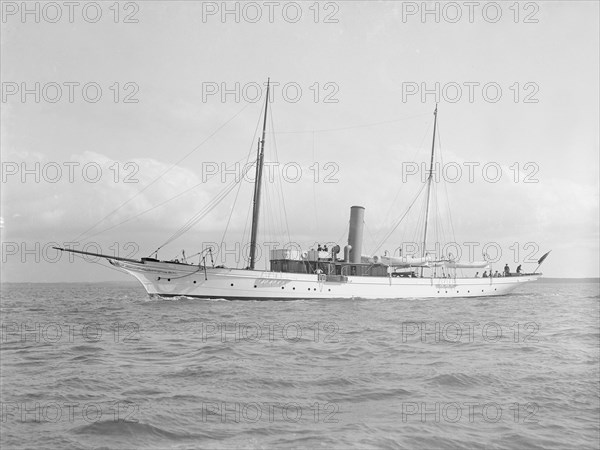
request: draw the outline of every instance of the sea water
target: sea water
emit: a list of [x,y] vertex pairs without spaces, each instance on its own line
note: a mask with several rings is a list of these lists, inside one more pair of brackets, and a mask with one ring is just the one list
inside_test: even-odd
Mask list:
[[0,444],[2,449],[26,448],[456,448],[599,448],[599,283],[595,281],[548,280],[524,286],[513,294],[501,297],[452,299],[249,301],[150,298],[139,284],[2,284],[1,389],[2,412]]

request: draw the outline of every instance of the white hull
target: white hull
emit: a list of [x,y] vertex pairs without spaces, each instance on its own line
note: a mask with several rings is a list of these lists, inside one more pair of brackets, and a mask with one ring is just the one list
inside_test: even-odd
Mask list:
[[328,280],[325,275],[275,272],[224,268],[202,268],[198,266],[175,263],[146,261],[140,262],[119,261],[111,260],[112,264],[126,271],[138,279],[150,295],[259,300],[330,299],[382,299],[495,296],[507,294],[524,283],[537,280],[542,274],[532,274],[509,277],[489,278],[415,278],[348,276],[346,281]]

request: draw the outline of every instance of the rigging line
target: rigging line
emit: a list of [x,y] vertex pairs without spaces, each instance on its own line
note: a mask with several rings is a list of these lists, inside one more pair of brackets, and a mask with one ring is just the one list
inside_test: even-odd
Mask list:
[[278,134],[291,134],[312,133],[340,131],[351,129],[361,128],[365,128],[380,125],[398,122],[414,118],[422,117],[431,113],[421,114],[412,116],[408,116],[403,118],[385,121],[380,122],[343,127],[326,129],[301,130],[283,131],[278,132]]
[[[88,239],[120,226],[137,218],[174,200],[180,197],[204,184],[204,182],[200,182],[193,186],[158,204],[135,215],[116,224],[92,234],[85,239]],[[207,180],[215,175],[220,172],[216,172],[213,174],[208,174]],[[243,158],[232,164],[235,165],[243,160]]]
[[433,193],[433,204],[435,217],[434,220],[434,233],[436,241],[441,245],[442,242],[445,242],[445,235],[443,225],[443,221],[441,220],[440,207],[438,199],[438,190],[434,188]]
[[163,247],[181,236],[195,225],[198,221],[212,210],[229,192],[233,189],[234,185],[229,185],[223,192],[223,194],[207,204],[201,211],[190,218],[183,226],[170,236],[168,240],[163,244],[156,249],[156,251],[160,250]]
[[[247,242],[250,238],[251,229],[249,229],[249,223],[251,223],[250,219],[253,209],[252,192],[250,192],[250,197],[247,202],[248,206],[246,218],[243,231],[242,238],[240,244]],[[240,258],[236,258],[236,268],[239,268],[239,264],[242,260],[241,256]],[[249,260],[249,254],[248,256],[248,262]]]
[[[451,212],[451,207],[449,199],[447,183],[443,182],[445,191],[448,210],[449,219],[452,235],[452,239],[456,242],[455,232],[452,219]],[[442,169],[444,167],[441,137],[439,125],[438,123],[438,141],[439,155],[441,162]]]
[[[201,210],[193,216],[178,230],[171,236],[175,236],[179,237],[186,232],[193,226],[202,218],[216,206],[229,194],[237,184],[241,183],[241,178],[235,181],[235,179],[231,182],[212,200]],[[245,171],[249,170],[249,168]]]
[[273,237],[275,242],[279,242],[280,239],[282,246],[285,242],[285,227],[280,207],[279,191],[275,190],[272,194],[272,202],[271,207],[273,210],[273,219],[275,227],[273,231]]
[[123,269],[117,268],[109,264],[108,265],[102,262],[105,258],[97,257],[100,259],[99,261],[87,259],[85,255],[76,254],[74,253],[70,253],[76,257],[80,258],[86,262],[87,263],[92,263],[100,265],[102,267],[116,271],[122,274],[128,274],[129,276],[128,272]]
[[[337,239],[336,244],[337,245],[339,245],[338,242],[341,241],[343,242],[344,234],[346,233],[346,229],[345,228],[342,232],[341,236]],[[340,248],[341,251],[343,252],[344,245],[341,245]]]
[[[392,203],[391,207],[386,215],[384,222],[386,222],[397,199],[401,191],[402,186],[400,186]],[[423,135],[420,145],[415,152],[412,159],[414,160],[417,154],[422,150],[425,137],[429,128],[427,128]],[[392,233],[388,233],[388,235],[383,239],[379,245],[375,250],[375,252],[382,246]],[[420,215],[417,221],[417,229],[421,222]],[[423,184],[421,189],[417,195],[417,198],[425,185]],[[416,238],[413,234],[413,241],[417,243]],[[397,223],[394,229],[399,225]],[[420,116],[426,116],[424,114]],[[416,199],[412,202],[416,201]],[[411,206],[412,208],[412,203]]]
[[262,192],[265,206],[264,211],[263,218],[263,226],[259,228],[259,232],[262,237],[263,246],[267,239],[271,239],[273,235],[275,227],[273,217],[273,210],[270,190],[267,182],[265,188]]
[[[317,230],[319,230],[318,210],[317,205],[316,183],[314,179],[313,180],[313,202],[315,217],[315,222]],[[313,130],[312,135],[312,149],[313,163],[314,165],[316,161],[315,148],[315,133]],[[318,167],[318,163],[317,166],[317,174],[319,174]],[[319,181],[318,178],[317,181]]]
[[247,102],[237,113],[216,129],[198,145],[164,171],[157,177],[131,197],[113,210],[89,228],[80,234],[75,240],[76,241],[95,228],[102,222],[122,208],[163,177],[167,173],[180,163],[186,159],[208,141],[223,128],[236,118],[240,114],[251,104]]
[[[263,197],[265,207],[262,222],[263,226],[259,228],[259,234],[262,238],[262,247],[261,258],[264,258],[263,262],[265,266],[265,270],[267,270],[267,263],[269,255],[265,252],[267,252],[266,242],[275,242],[276,240],[278,228],[276,210],[276,200],[277,192],[272,183],[269,183],[270,176],[264,182],[264,188],[261,193]],[[269,175],[271,175],[272,171],[269,171]]]
[[[264,239],[263,244],[268,239],[272,241],[276,240],[282,221],[281,217],[278,213],[278,207],[279,194],[272,171],[270,169],[267,176],[263,178],[264,182],[264,197],[266,206],[265,209],[265,214],[263,215],[264,229]],[[272,152],[269,152],[268,164],[277,163]]]
[[[278,239],[282,232],[280,226],[277,222],[277,218],[276,211],[277,211],[276,192],[269,193],[269,189],[266,189],[267,207],[270,211],[271,218],[270,219],[270,229],[265,229],[265,239],[269,238],[271,242],[278,242]],[[265,270],[267,270],[267,266],[269,259],[268,249],[266,245],[264,245],[267,240],[263,241],[264,251],[263,253],[265,266]]]
[[[246,235],[248,231],[248,226],[251,210],[252,212],[252,202],[250,199],[248,202],[248,209],[246,218],[243,231],[241,243],[246,242]],[[241,254],[240,257],[236,259],[236,268],[239,268],[239,264],[241,260]]]
[[417,194],[404,214],[397,222],[395,226],[392,229],[375,249],[373,253],[376,253],[380,248],[387,240],[396,229],[402,221],[406,216],[416,201],[419,197],[426,185],[424,184],[423,184]]
[[200,218],[206,214],[205,210],[207,209],[212,210],[216,205],[222,201],[225,197],[237,184],[242,181],[239,179],[235,179],[221,191],[212,199],[197,213],[193,216],[170,237],[177,235],[178,237],[186,231],[198,221],[200,220]]
[[412,242],[420,246],[422,245],[422,241],[420,237],[422,235],[424,226],[426,211],[426,203],[424,200],[421,205],[421,208],[417,216],[416,226],[415,226],[412,237]]
[[[366,229],[368,234],[370,238],[372,243],[374,244],[377,242],[374,237],[370,230],[371,229],[367,226],[367,222],[365,221],[363,221],[365,228]],[[374,254],[375,253],[371,253],[370,256],[373,256]]]
[[[421,210],[417,218],[417,226],[414,231],[413,238],[413,242],[418,244],[420,248],[423,243],[420,236],[416,234],[424,234],[427,221],[428,221],[427,202],[427,197],[425,200],[421,206]],[[415,152],[412,160],[415,162],[417,154],[424,149],[424,143],[427,135],[429,135],[432,128],[435,133],[435,116],[433,119],[429,119],[428,124],[429,124],[422,137],[421,143]],[[426,161],[421,164],[423,171],[417,171],[423,175],[429,174],[429,170],[433,170],[433,166],[428,169],[427,170]],[[424,186],[428,184],[427,180],[423,178]],[[426,248],[422,250],[426,252]],[[427,157],[430,155],[427,152]]]
[[442,202],[443,194],[440,192],[436,192],[436,201],[437,205],[436,208],[438,212],[440,219],[440,223],[439,227],[442,240],[446,243],[450,242],[449,239],[450,239],[449,230],[447,226],[446,220],[447,218],[444,213]]
[[421,246],[423,242],[421,236],[423,234],[426,220],[427,220],[427,202],[425,198],[421,205],[421,210],[418,221],[418,233],[415,233],[414,242]]
[[[251,141],[250,148],[246,160],[246,166],[247,166],[253,152],[255,139],[260,126],[260,120],[261,122],[263,108],[261,108],[261,112],[258,116],[257,123],[255,127],[255,131]],[[236,203],[240,193],[242,185],[242,183],[239,183],[238,188],[230,213],[223,235],[221,241],[221,243],[225,242],[225,237],[227,233]],[[220,248],[217,253],[217,255],[220,251]]]
[[208,247],[203,250],[192,255],[188,256],[185,257],[188,259],[190,259],[195,257],[199,255],[201,255],[206,252],[206,251],[210,249],[210,247]]
[[430,192],[431,197],[430,200],[430,204],[428,220],[428,231],[428,241],[433,243],[435,243],[439,237],[439,219],[435,203],[436,199],[436,194],[435,183],[436,182],[432,181],[432,186]]
[[[233,214],[233,212],[239,196],[242,184],[242,182],[238,183],[238,187],[228,219],[221,239],[221,243],[225,242],[225,237],[227,233]],[[216,252],[218,254],[220,250]],[[248,165],[248,159],[247,161],[246,165],[247,163]]]
[[[446,195],[446,199],[448,210],[448,216],[450,224],[450,228],[452,235],[452,239],[454,243],[458,246],[456,239],[455,231],[452,218],[451,208],[448,191],[448,183],[444,182],[444,190]],[[442,144],[439,123],[438,121],[438,145],[439,151],[438,151],[441,163],[442,169],[444,166],[442,148]],[[461,277],[464,276],[464,269],[460,268],[459,271]]]
[[277,228],[274,219],[274,210],[273,203],[271,198],[272,194],[267,182],[262,192],[265,207],[263,217],[263,226],[259,228],[258,232],[259,234],[259,240],[262,244],[262,251],[259,259],[264,258],[265,269],[266,271],[267,259],[265,242],[268,242],[267,239],[274,241],[274,236],[276,228]]
[[414,226],[412,230],[412,234],[410,236],[410,241],[413,243],[418,243],[417,235],[422,233],[421,232],[421,223],[424,206],[422,205],[421,204],[421,208],[413,220],[414,222]]
[[[289,229],[289,224],[288,220],[284,194],[283,189],[284,184],[283,183],[281,174],[281,170],[279,166],[277,166],[277,179],[279,183],[280,187],[279,191],[284,215],[285,225],[285,230],[286,228],[288,242],[291,242],[291,239]],[[275,130],[273,116],[273,105],[269,111],[271,122],[271,133],[273,141],[273,148],[275,157],[275,161],[279,163],[279,159],[276,140],[275,134]]]
[[[428,125],[423,134],[420,144],[416,149],[412,157],[408,162],[415,162],[417,154],[423,150],[426,136],[430,135],[430,129],[433,124],[433,119],[428,120]],[[388,220],[392,210],[399,196],[402,189],[403,182],[399,186],[395,196],[385,217],[383,221],[384,225]],[[424,114],[421,116],[425,116],[428,114]],[[378,236],[382,233],[378,233]]]
[[234,180],[198,213],[193,216],[163,244],[156,249],[153,253],[157,253],[162,248],[180,237],[192,228],[195,224],[201,220],[215,208],[233,189],[241,180]]
[[[279,190],[275,189],[276,186],[274,182],[272,193],[268,194],[271,196],[270,200],[271,204],[270,205],[272,217],[273,225],[272,235],[271,238],[273,242],[277,242],[279,244],[284,245],[286,236],[285,226],[281,211],[280,201]],[[278,242],[281,240],[283,242]]]
[[[401,183],[392,202],[382,223],[385,225],[387,225],[388,220],[392,210],[402,190],[402,185]],[[373,243],[375,243],[379,242],[379,237],[385,233],[385,231],[386,230],[382,229],[377,232],[377,236]]]
[[275,240],[278,228],[274,195],[277,193],[272,191],[273,186],[267,181],[265,184],[264,193],[265,209],[263,217],[264,217],[262,230],[263,232],[263,244],[268,240]]
[[[241,241],[240,242],[242,243],[247,242],[248,226],[249,218],[252,208],[250,207],[249,206],[248,210],[245,223]],[[240,255],[236,260],[236,268],[239,268],[240,263],[243,262],[245,263],[243,264],[247,264],[248,258],[241,258],[244,256],[241,252]],[[251,207],[251,202],[249,204]]]

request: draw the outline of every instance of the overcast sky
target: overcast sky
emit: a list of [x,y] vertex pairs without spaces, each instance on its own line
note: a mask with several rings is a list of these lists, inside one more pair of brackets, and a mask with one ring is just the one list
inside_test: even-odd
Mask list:
[[[117,10],[111,2],[80,2],[71,9],[62,3],[26,3],[31,12],[23,15],[21,2],[2,3],[2,281],[88,281],[129,279],[116,271],[76,259],[58,258],[48,243],[80,242],[76,246],[131,257],[148,256],[226,187],[234,175],[206,177],[215,168],[254,158],[264,92],[257,92],[269,76],[274,83],[266,144],[267,159],[285,169],[281,189],[266,188],[260,241],[287,241],[286,218],[291,240],[307,247],[323,242],[346,243],[349,212],[352,204],[366,207],[365,253],[370,252],[409,206],[422,181],[422,163],[429,160],[437,85],[439,94],[437,161],[445,167],[432,211],[442,218],[432,222],[431,239],[447,238],[471,245],[478,260],[484,245],[496,242],[503,254],[497,266],[536,259],[553,249],[542,270],[549,277],[599,277],[599,2],[508,2],[426,3],[433,13],[422,15],[421,2],[227,3],[228,13],[223,15],[223,2],[122,2]],[[226,240],[231,250],[247,241],[251,183],[245,182],[187,233],[161,250],[158,257],[171,259],[184,249],[188,255],[201,251],[204,242],[221,242],[228,221]],[[395,249],[402,242],[420,239],[418,206],[378,252]]]

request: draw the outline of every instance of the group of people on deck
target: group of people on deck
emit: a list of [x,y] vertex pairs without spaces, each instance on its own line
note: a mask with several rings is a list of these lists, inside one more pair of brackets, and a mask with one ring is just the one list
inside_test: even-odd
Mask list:
[[[494,277],[503,277],[501,276],[508,277],[514,275],[512,274],[511,273],[508,264],[505,264],[504,271],[505,272],[501,273],[500,272],[496,270],[494,274],[490,269],[490,274],[486,270],[482,275],[483,278]],[[521,274],[522,272],[521,265],[519,265],[516,270],[516,274],[517,276]],[[478,271],[475,275],[475,279],[479,277],[479,272]]]

